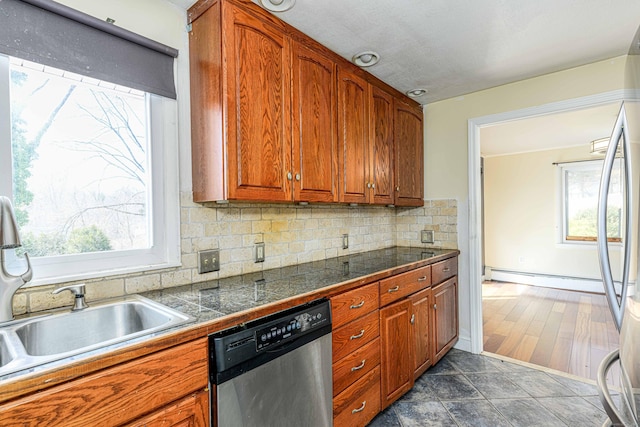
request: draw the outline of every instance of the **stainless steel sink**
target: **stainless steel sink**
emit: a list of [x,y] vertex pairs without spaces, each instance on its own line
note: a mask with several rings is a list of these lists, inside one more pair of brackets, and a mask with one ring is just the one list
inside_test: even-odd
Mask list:
[[80,311],[69,311],[11,322],[0,329],[0,376],[9,373],[57,360],[170,328],[191,321],[192,318],[158,303],[136,295],[125,299],[92,306]]

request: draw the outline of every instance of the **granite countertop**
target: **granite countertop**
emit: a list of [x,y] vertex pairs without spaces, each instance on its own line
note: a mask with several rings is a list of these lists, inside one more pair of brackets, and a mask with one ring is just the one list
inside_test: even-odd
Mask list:
[[196,318],[196,322],[205,322],[271,303],[319,290],[326,287],[361,278],[389,269],[455,252],[449,249],[434,249],[399,247],[393,247],[296,265],[178,287],[141,293],[141,295]]
[[[107,346],[34,367],[0,376],[0,402],[62,382],[119,363],[190,340],[206,337],[210,333],[217,331],[318,298],[331,296],[380,279],[457,255],[460,251],[453,249],[394,247],[388,248],[220,279],[138,294],[193,317],[192,321],[173,328]],[[29,386],[20,380],[26,376]],[[109,354],[109,362],[104,359]]]

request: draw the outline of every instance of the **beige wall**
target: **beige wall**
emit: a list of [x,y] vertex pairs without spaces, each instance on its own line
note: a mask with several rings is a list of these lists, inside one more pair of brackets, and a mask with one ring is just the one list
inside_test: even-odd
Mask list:
[[[485,264],[491,268],[517,272],[591,279],[601,279],[596,243],[561,243],[561,211],[562,207],[559,168],[552,163],[597,159],[590,155],[588,143],[584,146],[486,158],[484,162],[484,201],[485,227],[484,234]],[[611,245],[610,254],[615,279],[620,280],[621,262],[621,246]],[[638,159],[638,146],[633,146],[633,155]],[[634,170],[635,182],[638,178],[638,171]],[[635,270],[631,269],[632,281],[635,277]]]
[[470,340],[471,315],[470,286],[480,287],[478,280],[479,272],[469,273],[469,243],[475,230],[469,230],[468,120],[475,118],[522,109],[575,98],[604,93],[623,88],[624,82],[625,56],[534,78],[429,104],[424,107],[425,119],[425,198],[452,198],[458,201],[458,239],[461,255],[459,259],[460,281],[459,295],[460,313],[460,341]]

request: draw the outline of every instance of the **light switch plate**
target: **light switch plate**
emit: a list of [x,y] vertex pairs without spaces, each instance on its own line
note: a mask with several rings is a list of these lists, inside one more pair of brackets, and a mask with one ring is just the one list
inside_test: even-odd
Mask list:
[[342,237],[342,248],[344,249],[348,249],[349,245],[349,235],[347,234],[343,234]]
[[256,243],[255,248],[255,262],[257,263],[266,261],[265,260],[265,244],[266,243],[262,242],[260,243]]
[[434,243],[434,231],[432,230],[422,230],[421,233],[421,242],[424,243]]
[[198,251],[198,273],[203,274],[220,270],[219,251],[217,248],[212,250]]

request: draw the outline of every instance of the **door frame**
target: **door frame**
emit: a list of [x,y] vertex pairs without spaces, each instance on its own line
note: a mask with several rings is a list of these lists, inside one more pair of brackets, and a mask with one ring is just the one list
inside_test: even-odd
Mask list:
[[469,256],[470,337],[471,353],[478,354],[483,351],[482,282],[482,250],[483,246],[482,223],[481,182],[480,133],[481,128],[502,123],[528,118],[577,110],[614,102],[620,102],[624,100],[640,100],[640,94],[633,90],[621,89],[602,93],[550,103],[538,106],[472,118],[468,120],[468,164],[469,212],[468,224]]

